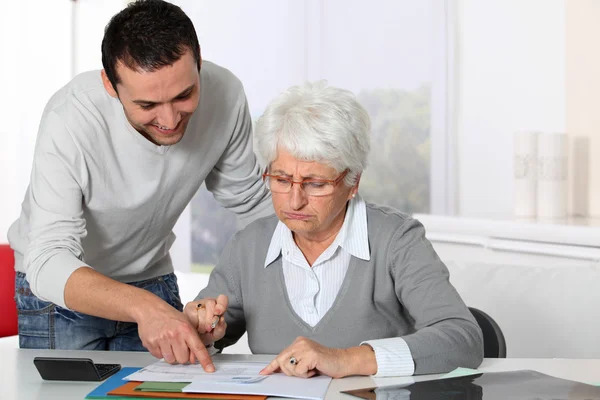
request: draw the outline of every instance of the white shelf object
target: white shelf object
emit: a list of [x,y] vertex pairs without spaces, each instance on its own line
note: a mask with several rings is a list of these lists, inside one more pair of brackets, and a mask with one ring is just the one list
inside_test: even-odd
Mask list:
[[426,228],[427,236],[443,261],[473,261],[514,265],[564,266],[573,265],[591,265],[600,264],[600,220],[575,219],[551,222],[479,219],[416,214],[414,215]]

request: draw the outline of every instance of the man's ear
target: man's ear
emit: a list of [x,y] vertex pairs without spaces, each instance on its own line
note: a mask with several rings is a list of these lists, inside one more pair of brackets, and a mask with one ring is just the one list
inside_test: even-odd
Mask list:
[[104,69],[102,69],[101,72],[101,76],[103,84],[103,85],[105,89],[111,97],[116,98],[118,98],[118,94],[117,92],[110,81]]
[[202,56],[200,50],[200,46],[198,46],[199,61],[198,62],[198,71],[202,70],[201,69],[202,63],[203,59],[202,61]]

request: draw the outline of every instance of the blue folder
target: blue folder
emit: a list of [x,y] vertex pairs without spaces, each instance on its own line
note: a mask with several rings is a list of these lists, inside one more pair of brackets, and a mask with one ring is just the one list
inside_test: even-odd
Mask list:
[[103,399],[110,398],[115,399],[118,397],[112,396],[108,396],[107,393],[127,383],[123,378],[141,369],[142,368],[136,367],[124,367],[118,372],[110,377],[104,382],[101,384],[94,390],[87,395],[85,399]]

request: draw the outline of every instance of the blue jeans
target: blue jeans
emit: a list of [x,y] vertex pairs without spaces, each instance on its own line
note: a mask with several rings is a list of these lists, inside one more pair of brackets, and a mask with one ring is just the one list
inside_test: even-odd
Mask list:
[[[113,321],[84,314],[66,309],[49,302],[42,301],[33,294],[23,273],[17,272],[15,282],[15,296],[18,312],[19,344],[21,348],[52,349],[87,350],[142,351],[147,351],[143,346],[138,334],[137,323]],[[183,307],[180,299],[176,275],[172,273],[166,275],[129,284],[149,291],[160,297],[173,307],[181,311]]]

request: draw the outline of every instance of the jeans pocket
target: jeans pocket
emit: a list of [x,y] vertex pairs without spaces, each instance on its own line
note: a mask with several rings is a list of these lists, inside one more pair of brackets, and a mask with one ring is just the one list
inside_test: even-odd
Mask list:
[[18,317],[19,343],[19,348],[44,349],[55,349],[54,320],[54,309],[52,306],[46,313],[26,314],[20,313]]
[[[20,348],[51,349],[55,348],[54,331],[55,312],[56,306],[52,303],[44,302],[36,298],[37,301],[20,301],[20,306],[17,307],[18,313],[18,321],[19,343]],[[32,308],[26,306],[31,304]]]
[[54,348],[54,332],[55,304],[41,300],[32,293],[28,283],[24,274],[17,273],[15,284],[15,300],[17,308],[18,316],[19,344],[21,348],[36,348],[49,349]]
[[29,315],[46,314],[54,310],[55,305],[53,303],[44,301],[40,299],[32,292],[24,274],[19,272],[16,277],[15,282],[15,301],[19,315]]

